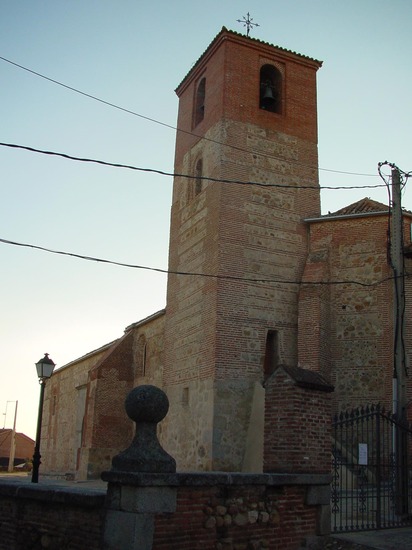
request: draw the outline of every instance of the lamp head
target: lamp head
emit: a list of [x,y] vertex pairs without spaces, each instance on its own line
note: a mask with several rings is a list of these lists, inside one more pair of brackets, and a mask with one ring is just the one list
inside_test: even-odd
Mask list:
[[41,381],[51,378],[55,365],[55,364],[51,358],[50,359],[47,353],[36,363],[36,366],[38,377]]

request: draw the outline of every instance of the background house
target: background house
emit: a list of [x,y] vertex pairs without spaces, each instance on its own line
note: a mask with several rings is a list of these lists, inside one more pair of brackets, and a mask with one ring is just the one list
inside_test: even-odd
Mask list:
[[[14,466],[22,465],[32,460],[35,442],[29,437],[22,433],[16,432],[15,435],[15,445]],[[12,441],[12,429],[0,429],[0,469],[7,470],[9,465],[10,452]]]

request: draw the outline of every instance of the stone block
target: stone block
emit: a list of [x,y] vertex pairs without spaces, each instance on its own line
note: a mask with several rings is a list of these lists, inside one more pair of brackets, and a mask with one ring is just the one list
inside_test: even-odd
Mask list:
[[315,485],[317,486],[309,486],[307,490],[306,499],[306,505],[326,505],[330,503],[330,486]]
[[145,487],[121,486],[120,508],[122,511],[138,513],[139,514],[154,513],[168,513],[176,511],[176,489],[167,487]]
[[103,550],[117,550],[121,549],[136,550],[152,550],[154,527],[154,520],[152,516],[143,514],[137,514],[124,512],[113,510],[107,510],[104,532]]
[[323,536],[331,534],[331,511],[330,504],[326,505],[323,505],[319,507],[317,519],[317,534]]

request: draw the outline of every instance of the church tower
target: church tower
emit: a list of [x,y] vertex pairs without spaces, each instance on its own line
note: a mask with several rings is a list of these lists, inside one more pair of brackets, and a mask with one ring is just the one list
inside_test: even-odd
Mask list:
[[165,447],[177,459],[178,469],[260,471],[262,457],[264,380],[280,364],[295,365],[297,361],[298,290],[307,252],[307,232],[304,219],[321,215],[318,179],[316,76],[321,62],[223,28],[177,88],[179,108],[175,158],[175,174],[170,230],[169,275],[167,295],[163,386],[169,397],[170,409],[161,437]]

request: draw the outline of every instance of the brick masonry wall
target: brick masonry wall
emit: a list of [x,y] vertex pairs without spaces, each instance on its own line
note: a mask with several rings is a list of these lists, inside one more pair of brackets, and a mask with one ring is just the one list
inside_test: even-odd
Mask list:
[[127,333],[108,350],[103,358],[89,371],[88,376],[84,423],[78,461],[78,468],[77,475],[78,479],[98,478],[102,470],[109,467],[112,456],[126,447],[132,436],[133,430],[124,409],[124,398],[133,386],[132,352],[133,346],[133,333]]
[[47,488],[39,486],[34,488],[22,482],[18,487],[0,483],[0,550],[26,550],[30,548],[36,549],[63,550],[99,550],[103,547],[101,539],[104,517],[104,493],[95,493],[88,491],[75,491],[66,488],[55,490],[51,486]]
[[[133,365],[134,379],[133,386],[144,384],[152,384],[161,387],[163,378],[164,358],[164,332],[165,316],[164,313],[155,319],[149,322],[144,323],[133,329]],[[145,347],[140,346],[143,341]]]
[[[82,479],[99,477],[102,470],[110,467],[111,458],[121,450],[127,447],[132,437],[133,424],[124,411],[124,401],[128,392],[134,385],[150,383],[161,386],[164,358],[163,340],[164,330],[164,314],[159,313],[154,318],[128,328],[124,337],[107,346],[88,355],[55,372],[46,386],[46,394],[43,421],[41,454],[42,458],[41,475],[66,476]],[[140,346],[141,338],[145,341],[145,350]]]
[[74,475],[76,469],[77,453],[81,443],[81,434],[84,412],[84,397],[89,371],[104,355],[106,348],[103,352],[99,350],[54,372],[53,376],[46,384],[44,405],[41,448],[42,462],[41,469],[42,473],[65,475],[67,473]]
[[331,359],[330,349],[331,327],[331,288],[328,284],[320,286],[310,283],[322,281],[328,283],[330,279],[328,250],[311,253],[306,263],[299,292],[298,335],[298,358],[301,366],[321,373],[330,379],[331,375]]
[[319,507],[307,504],[307,487],[299,486],[266,487],[255,485],[250,487],[229,487],[225,486],[203,487],[182,487],[178,488],[176,513],[156,517],[153,550],[244,550],[249,549],[298,550],[306,537],[317,533]]
[[[393,290],[392,271],[387,261],[387,216],[380,215],[345,219],[335,219],[310,223],[310,250],[304,274],[304,283],[310,283],[322,281],[344,283],[327,286],[303,285],[300,293],[299,310],[299,364],[324,373],[335,387],[333,399],[333,411],[337,412],[372,403],[380,403],[390,410],[392,398],[393,348]],[[406,319],[409,324],[409,316],[411,292],[407,285],[406,295],[407,309]],[[326,341],[329,345],[326,350],[321,343]],[[411,349],[410,338],[407,342],[407,350]],[[379,282],[376,286],[361,286]],[[405,235],[409,235],[409,230],[405,230]]]
[[[212,44],[189,74],[176,90],[179,97],[178,128],[192,131],[192,109],[197,85],[201,78],[206,77],[205,118],[196,128],[194,134],[201,135],[223,117],[247,123],[254,121],[262,128],[273,128],[274,125],[285,134],[298,136],[313,143],[317,143],[316,98],[316,72],[320,65],[318,62],[266,44],[252,41],[244,37],[236,36],[231,33],[223,32]],[[255,109],[259,99],[259,75],[260,67],[268,63],[280,67],[285,79],[283,110],[282,115],[267,116],[267,112]],[[176,162],[180,164],[184,155],[199,139],[196,135],[180,134],[176,144]]]
[[[412,423],[412,385],[411,381],[412,373],[412,316],[411,308],[412,300],[412,280],[409,276],[405,281],[405,289],[407,312],[405,319],[406,324],[405,327],[405,341],[407,360],[407,366],[409,374],[407,381],[407,417],[409,422]],[[405,268],[408,273],[412,273],[412,259],[405,259]]]
[[[175,178],[171,219],[169,270],[206,274],[219,278],[173,275],[168,277],[164,381],[162,386],[170,398],[171,408],[164,430],[166,446],[176,459],[180,470],[192,468],[194,456],[199,469],[238,471],[243,469],[249,443],[247,437],[254,405],[255,386],[262,378],[267,330],[278,330],[281,361],[297,363],[297,285],[287,283],[301,279],[307,248],[307,234],[303,218],[318,215],[320,211],[317,166],[316,72],[319,66],[318,62],[223,31],[178,89],[179,103],[178,127],[196,134],[178,133],[176,143],[175,172],[193,174],[197,159],[203,159],[203,175],[214,178],[279,184],[286,187],[240,186],[204,181],[197,197],[187,189],[196,183],[185,178]],[[267,62],[281,67],[284,78],[284,102],[281,116],[259,109],[260,67]],[[205,116],[193,130],[192,115],[197,86],[202,77],[206,77]],[[301,184],[314,186],[314,190],[296,189]],[[185,410],[182,404],[189,395]]]
[[[330,517],[327,512],[329,495],[329,476],[269,475],[245,476],[241,474],[223,474],[216,473],[170,475],[142,474],[138,485],[144,488],[153,487],[158,492],[163,486],[167,493],[177,490],[177,505],[175,513],[155,514],[153,550],[297,550],[304,546],[305,539],[314,540],[317,535],[327,535],[330,530]],[[65,486],[38,485],[0,480],[0,550],[26,550],[30,548],[56,550],[102,550],[105,515],[105,490]],[[128,524],[130,513],[125,513],[124,526]],[[119,529],[122,529],[122,518],[119,516]],[[156,508],[156,503],[151,503],[150,508]],[[147,533],[142,533],[142,538],[147,537]]]
[[277,371],[265,382],[265,411],[264,452],[264,472],[311,473],[329,473],[331,469],[331,388],[326,386],[322,389],[318,388],[302,387],[280,366]]

